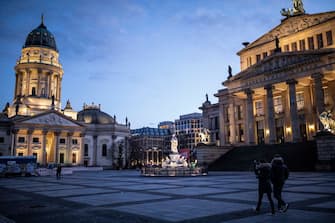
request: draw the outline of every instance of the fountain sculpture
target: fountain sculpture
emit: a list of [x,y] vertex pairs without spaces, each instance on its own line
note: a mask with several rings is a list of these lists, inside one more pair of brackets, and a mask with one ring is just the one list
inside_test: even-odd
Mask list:
[[178,151],[178,140],[175,134],[173,134],[170,143],[171,141],[171,153],[166,158],[162,160],[162,166],[160,167],[144,167],[142,170],[142,175],[145,176],[190,176],[207,175],[207,169],[200,167],[195,167],[196,163],[192,165],[189,165],[186,158],[180,155]]

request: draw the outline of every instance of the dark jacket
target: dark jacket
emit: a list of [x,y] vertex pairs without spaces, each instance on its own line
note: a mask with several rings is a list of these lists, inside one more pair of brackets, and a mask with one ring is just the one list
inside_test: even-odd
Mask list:
[[282,158],[281,157],[277,157],[273,159],[271,163],[272,166],[271,171],[271,180],[273,184],[284,184],[284,182],[288,179],[289,175],[289,171],[287,167],[284,163]]
[[259,183],[259,188],[258,188],[260,193],[272,192],[271,181],[271,165],[268,163],[261,163],[255,166],[255,173],[258,179]]

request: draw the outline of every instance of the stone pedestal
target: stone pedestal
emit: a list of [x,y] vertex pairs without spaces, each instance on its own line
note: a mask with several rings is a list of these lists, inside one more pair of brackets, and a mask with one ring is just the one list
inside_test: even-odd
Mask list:
[[322,131],[317,133],[315,137],[317,145],[317,155],[318,161],[316,167],[317,170],[329,170],[334,171],[335,169],[335,135],[327,131]]

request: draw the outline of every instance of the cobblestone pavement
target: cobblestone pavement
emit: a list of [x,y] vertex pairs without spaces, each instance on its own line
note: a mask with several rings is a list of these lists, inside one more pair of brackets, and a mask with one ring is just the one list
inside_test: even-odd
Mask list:
[[283,199],[290,203],[290,209],[285,213],[277,212],[274,216],[270,215],[270,208],[265,195],[260,214],[253,212],[257,197],[257,180],[252,172],[210,172],[208,176],[194,177],[140,177],[138,171],[118,171],[80,172],[69,175],[64,175],[61,180],[56,180],[56,177],[30,177],[0,178],[0,222],[41,222],[45,223],[62,222],[111,222],[115,223],[184,222],[192,223],[209,222],[247,223],[254,222],[270,222],[281,223],[285,222],[304,223],[313,222],[335,223],[335,173],[292,173],[284,188]]

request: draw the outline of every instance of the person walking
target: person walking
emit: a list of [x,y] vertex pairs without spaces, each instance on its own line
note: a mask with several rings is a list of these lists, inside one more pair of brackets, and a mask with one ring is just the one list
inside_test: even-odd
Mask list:
[[260,211],[263,195],[266,194],[270,203],[272,216],[273,214],[274,216],[275,212],[274,203],[272,199],[271,192],[272,194],[271,177],[271,164],[267,163],[264,159],[259,162],[255,162],[255,169],[254,169],[256,176],[258,179],[258,201],[257,206],[255,210],[258,213]]
[[278,210],[284,212],[286,212],[289,206],[289,204],[285,202],[282,198],[282,190],[285,182],[288,178],[289,174],[289,171],[287,167],[284,163],[283,159],[280,155],[276,154],[273,159],[271,163],[271,180],[273,185],[273,189],[274,197],[277,199],[278,203]]
[[60,164],[58,164],[56,171],[56,178],[59,179],[61,178],[61,172],[62,168]]

